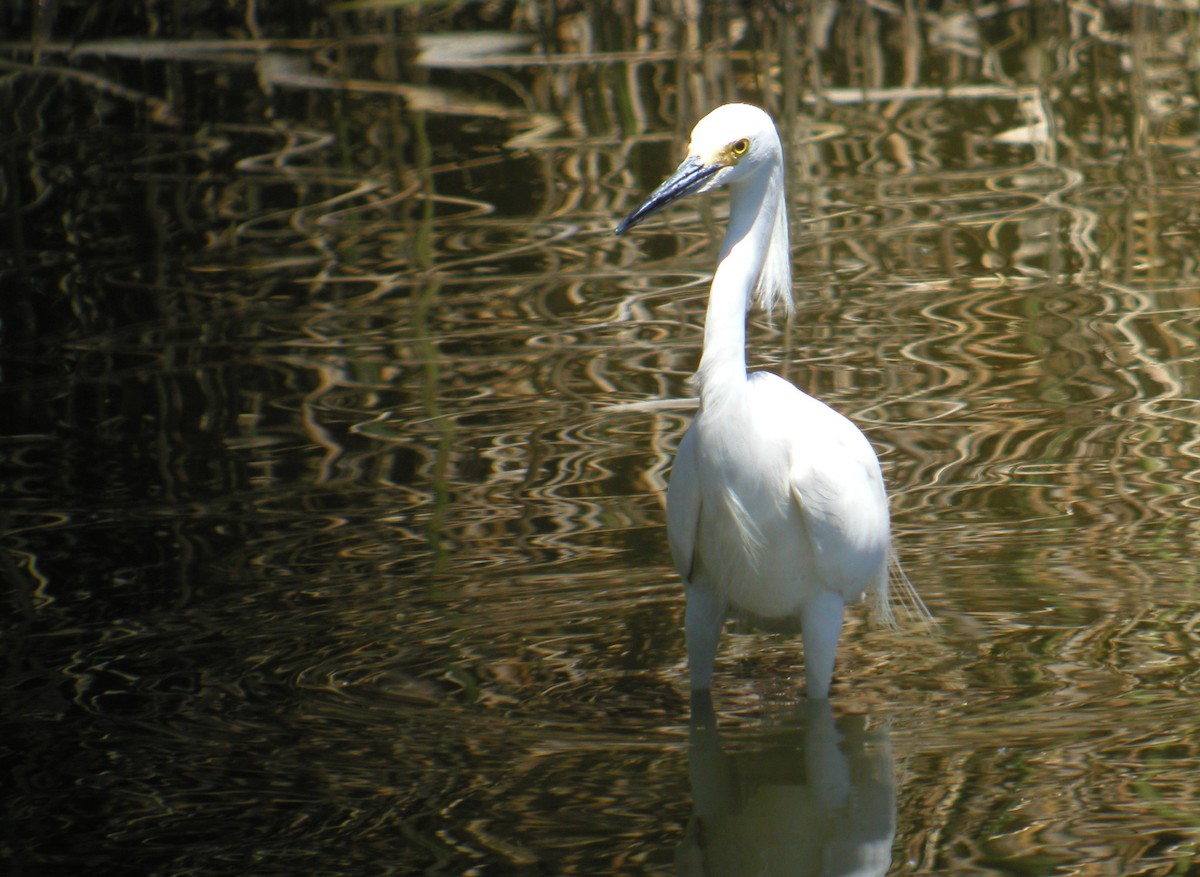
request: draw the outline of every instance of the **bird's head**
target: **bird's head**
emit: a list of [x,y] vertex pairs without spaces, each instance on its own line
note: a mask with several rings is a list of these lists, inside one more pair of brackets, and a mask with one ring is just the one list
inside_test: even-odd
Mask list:
[[664,181],[642,204],[627,216],[615,229],[616,234],[621,235],[668,205],[686,196],[724,185],[733,184],[779,162],[781,150],[778,135],[770,116],[760,108],[751,105],[734,103],[721,106],[702,118],[693,128],[686,157],[673,174]]

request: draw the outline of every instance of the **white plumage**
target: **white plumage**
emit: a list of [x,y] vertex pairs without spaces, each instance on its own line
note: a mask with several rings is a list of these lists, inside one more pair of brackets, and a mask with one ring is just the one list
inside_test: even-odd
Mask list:
[[[701,408],[679,447],[668,488],[668,532],[672,556],[687,593],[686,632],[692,691],[709,690],[721,627],[728,616],[737,614],[768,630],[799,631],[804,641],[807,691],[810,698],[828,698],[845,603],[869,593],[888,617],[889,505],[878,461],[869,441],[851,421],[774,374],[746,371],[745,320],[750,305],[791,307],[791,273],[781,144],[773,122],[764,110],[745,104],[728,104],[713,111],[694,127],[686,158],[676,171],[616,228],[619,235],[680,197],[725,185],[731,192],[730,218],[710,292],[698,381]],[[914,592],[909,602],[925,611]]]

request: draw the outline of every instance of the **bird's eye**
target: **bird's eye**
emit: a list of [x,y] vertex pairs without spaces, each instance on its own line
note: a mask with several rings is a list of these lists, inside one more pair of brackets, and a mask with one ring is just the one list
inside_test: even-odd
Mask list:
[[746,154],[749,149],[749,141],[743,138],[734,142],[731,147],[732,154],[736,157],[740,157]]

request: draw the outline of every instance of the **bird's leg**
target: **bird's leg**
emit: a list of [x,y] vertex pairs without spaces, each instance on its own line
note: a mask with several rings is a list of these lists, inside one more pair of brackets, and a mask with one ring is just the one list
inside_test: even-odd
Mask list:
[[828,698],[838,642],[843,621],[844,598],[834,591],[822,590],[807,602],[802,611],[801,628],[804,650],[807,687],[808,698],[821,699]]
[[692,691],[710,689],[720,634],[727,612],[727,604],[707,589],[690,584],[686,589],[685,631],[686,635],[690,684]]

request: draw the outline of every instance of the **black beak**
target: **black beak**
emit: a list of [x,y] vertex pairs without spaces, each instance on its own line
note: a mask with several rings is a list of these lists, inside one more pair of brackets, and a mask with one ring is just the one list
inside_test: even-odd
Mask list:
[[615,229],[616,235],[621,235],[670,204],[701,189],[706,182],[722,168],[721,164],[704,164],[698,158],[690,156],[681,163],[672,175],[661,184],[645,201],[625,218]]

